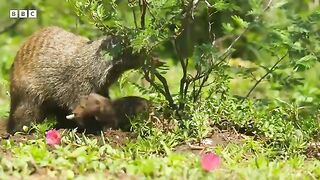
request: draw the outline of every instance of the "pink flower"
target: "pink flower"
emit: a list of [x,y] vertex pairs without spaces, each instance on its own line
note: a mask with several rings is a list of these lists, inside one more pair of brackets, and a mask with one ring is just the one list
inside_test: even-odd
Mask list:
[[201,165],[204,170],[209,172],[210,171],[211,171],[219,167],[221,162],[220,157],[217,155],[213,153],[207,153],[203,155],[202,154],[201,161]]
[[61,142],[61,136],[59,132],[57,130],[53,129],[46,132],[46,143],[49,145],[53,145],[60,144]]

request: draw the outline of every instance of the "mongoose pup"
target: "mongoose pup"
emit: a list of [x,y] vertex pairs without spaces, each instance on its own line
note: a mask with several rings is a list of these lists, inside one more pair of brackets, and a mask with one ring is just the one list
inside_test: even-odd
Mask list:
[[130,96],[117,99],[112,101],[107,98],[95,93],[91,93],[90,95],[82,97],[79,105],[73,110],[72,115],[67,116],[68,119],[73,119],[82,127],[87,127],[91,124],[100,123],[101,130],[110,128],[115,129],[121,129],[125,131],[129,131],[131,126],[130,119],[136,116],[141,115],[145,117],[149,114],[150,102],[143,98],[134,96]]
[[119,38],[107,36],[94,41],[88,39],[74,34],[57,27],[47,27],[36,32],[28,38],[17,53],[12,66],[10,77],[11,83],[10,87],[11,103],[8,125],[6,130],[11,134],[21,129],[25,125],[29,125],[32,121],[37,122],[41,122],[49,115],[53,115],[57,117],[58,123],[63,127],[76,127],[77,124],[64,118],[79,104],[80,97],[95,92],[107,97],[109,86],[115,82],[124,71],[141,67],[144,63],[144,59],[141,53],[133,53],[131,48],[124,48],[120,54],[114,57],[107,59],[106,52],[113,52],[115,46],[119,48],[119,44],[123,44],[124,41]]

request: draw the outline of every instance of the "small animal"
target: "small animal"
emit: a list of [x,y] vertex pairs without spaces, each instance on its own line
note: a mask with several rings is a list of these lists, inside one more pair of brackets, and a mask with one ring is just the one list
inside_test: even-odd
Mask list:
[[73,119],[82,127],[87,129],[91,129],[92,124],[99,123],[101,128],[100,130],[111,128],[114,129],[121,129],[125,131],[129,131],[131,126],[130,119],[138,115],[145,117],[149,114],[150,106],[150,102],[143,98],[135,96],[130,96],[117,99],[112,101],[107,98],[95,93],[92,93],[87,96],[82,97],[79,105],[73,110],[71,115],[67,116],[67,119]]
[[[50,115],[57,116],[58,127],[72,128],[77,127],[76,123],[65,118],[79,103],[81,96],[93,93],[98,93],[104,96],[108,97],[108,89],[118,78],[124,72],[130,69],[135,69],[141,67],[144,63],[144,57],[143,53],[133,53],[132,49],[124,45],[126,41],[119,37],[107,36],[91,41],[85,37],[79,36],[58,27],[48,27],[38,31],[31,35],[21,47],[17,53],[11,68],[10,81],[10,93],[11,101],[9,118],[6,131],[12,134],[17,131],[21,130],[24,125],[30,125],[31,122],[40,122]],[[122,47],[122,51],[116,55],[109,52],[114,52],[115,47]]]

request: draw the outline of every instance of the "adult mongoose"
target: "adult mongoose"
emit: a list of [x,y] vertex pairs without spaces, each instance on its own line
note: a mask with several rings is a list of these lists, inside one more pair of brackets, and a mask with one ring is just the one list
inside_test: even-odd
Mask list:
[[[11,82],[10,87],[11,104],[7,130],[11,134],[21,129],[25,125],[30,125],[31,122],[40,122],[50,115],[56,116],[58,121],[58,125],[65,127],[76,127],[76,123],[66,120],[66,115],[70,114],[79,102],[81,96],[95,92],[108,97],[108,89],[118,78],[121,74],[127,70],[141,67],[145,61],[142,53],[133,53],[132,49],[122,46],[124,38],[118,38],[111,36],[105,36],[93,41],[64,30],[58,27],[47,27],[36,32],[27,39],[16,54],[11,70],[10,78]],[[118,47],[122,47],[122,51],[110,59],[108,52],[113,52]]]

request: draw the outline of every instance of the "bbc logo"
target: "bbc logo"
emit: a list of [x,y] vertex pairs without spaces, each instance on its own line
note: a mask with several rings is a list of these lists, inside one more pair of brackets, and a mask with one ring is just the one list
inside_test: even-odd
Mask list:
[[10,10],[10,12],[9,17],[12,18],[37,18],[37,10]]

